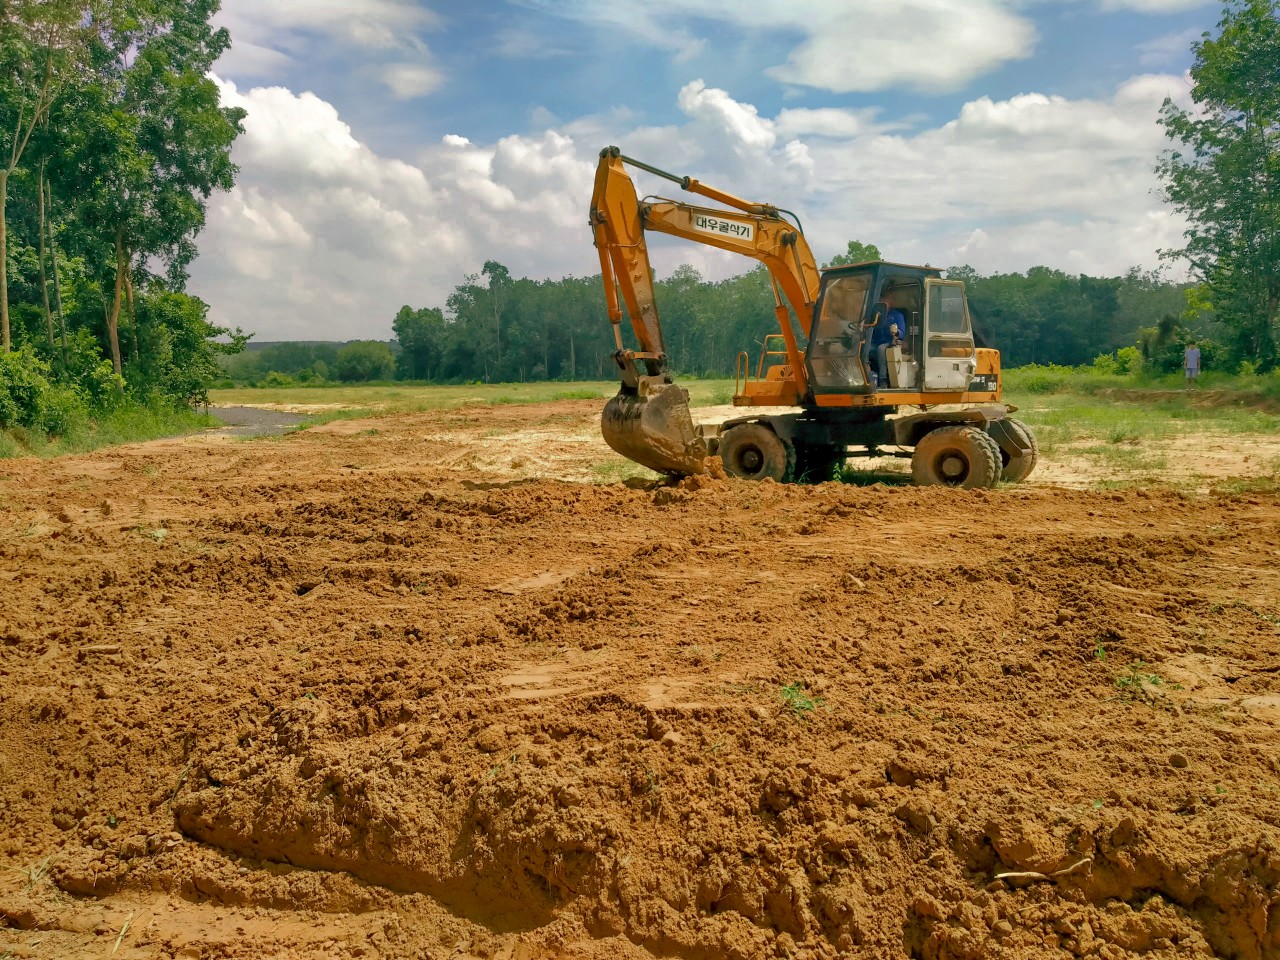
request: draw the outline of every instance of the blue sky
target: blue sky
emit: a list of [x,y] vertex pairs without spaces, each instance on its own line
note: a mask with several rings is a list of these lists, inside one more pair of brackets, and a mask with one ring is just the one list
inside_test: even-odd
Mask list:
[[[648,162],[799,213],[817,255],[825,260],[852,238],[877,243],[888,258],[943,264],[969,263],[985,273],[1040,265],[1096,275],[1158,265],[1157,250],[1177,244],[1183,225],[1160,203],[1152,167],[1165,142],[1154,120],[1165,95],[1186,102],[1190,43],[1217,22],[1220,5],[1187,0],[791,0],[769,4],[724,0],[650,0],[642,5],[573,0],[279,0],[266,9],[251,0],[225,0],[218,20],[232,32],[233,48],[214,68],[225,102],[247,109],[246,131],[234,151],[242,172],[234,192],[214,198],[190,288],[210,302],[215,321],[256,331],[260,340],[386,337],[399,305],[442,306],[455,285],[493,258],[524,277],[556,277],[596,272],[586,218],[595,154],[609,142]],[[653,246],[660,274],[686,261],[712,279],[740,272],[752,264],[712,249],[666,240]],[[638,175],[641,191],[666,189]]]

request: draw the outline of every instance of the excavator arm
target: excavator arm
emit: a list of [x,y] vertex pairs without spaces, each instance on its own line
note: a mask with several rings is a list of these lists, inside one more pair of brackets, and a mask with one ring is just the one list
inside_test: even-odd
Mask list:
[[[622,373],[621,391],[606,405],[601,426],[606,442],[622,455],[662,473],[695,474],[705,471],[706,445],[693,426],[686,391],[673,384],[653,288],[653,276],[644,235],[649,229],[731,251],[764,262],[773,282],[776,314],[799,395],[808,391],[803,359],[789,318],[788,303],[807,334],[820,281],[817,265],[802,233],[773,206],[746,201],[686,177],[678,177],[621,155],[615,146],[601,151],[591,206],[591,224],[600,261],[607,305],[617,348],[614,357]],[[725,210],[660,199],[641,204],[623,161],[679,184],[682,188],[735,209]],[[624,344],[621,328],[624,304],[639,350],[628,349]]]

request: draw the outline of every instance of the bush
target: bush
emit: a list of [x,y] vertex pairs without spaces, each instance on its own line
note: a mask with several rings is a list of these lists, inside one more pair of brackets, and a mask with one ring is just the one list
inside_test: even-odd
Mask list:
[[1135,376],[1140,372],[1142,364],[1141,350],[1134,346],[1119,349],[1113,353],[1103,354],[1094,359],[1092,367],[1094,373],[1105,376]]
[[338,379],[344,382],[388,380],[394,376],[395,366],[395,359],[388,345],[380,341],[355,341],[339,350],[336,359],[336,370]]
[[87,417],[87,407],[80,393],[74,386],[53,383],[50,366],[25,345],[21,350],[0,355],[0,428],[24,427],[55,435],[65,434],[74,424]]
[[1036,394],[1042,394],[1062,392],[1071,389],[1072,378],[1075,374],[1074,368],[1068,366],[1031,364],[1005,371],[1003,380],[1005,388],[1017,392]]
[[123,378],[115,374],[110,360],[104,359],[96,340],[90,331],[82,328],[71,332],[68,337],[68,347],[66,357],[66,373],[69,380],[76,385],[89,406],[97,410],[107,411],[116,408],[123,402],[125,385]]
[[1129,346],[1116,351],[1118,374],[1135,376],[1141,372],[1142,366],[1142,358],[1140,349],[1136,346]]
[[1106,376],[1113,376],[1119,374],[1119,363],[1117,357],[1113,354],[1102,354],[1095,358],[1092,365],[1094,372]]
[[284,388],[297,386],[297,381],[292,377],[287,374],[272,370],[260,382],[258,386],[265,387]]

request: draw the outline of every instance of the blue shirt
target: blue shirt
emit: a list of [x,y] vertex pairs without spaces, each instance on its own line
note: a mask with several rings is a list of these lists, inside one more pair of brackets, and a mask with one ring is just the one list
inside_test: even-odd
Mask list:
[[900,309],[894,308],[886,312],[880,319],[873,331],[871,341],[873,345],[892,344],[893,339],[890,327],[896,324],[900,338],[906,336],[906,321],[904,312]]
[[1200,364],[1200,351],[1198,347],[1188,347],[1185,352],[1185,364],[1187,372],[1198,372]]

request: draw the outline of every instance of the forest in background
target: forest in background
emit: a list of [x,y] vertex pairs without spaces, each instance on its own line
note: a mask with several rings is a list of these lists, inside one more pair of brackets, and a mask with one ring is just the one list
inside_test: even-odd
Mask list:
[[[285,386],[295,383],[358,382],[395,379],[441,383],[611,379],[617,374],[611,355],[615,348],[599,276],[553,280],[514,279],[502,264],[491,261],[455,289],[444,307],[402,308],[393,320],[395,342],[359,341],[348,344],[286,343],[224,359],[223,367],[231,383]],[[979,342],[1001,350],[1005,367],[1033,364],[1080,365],[1110,354],[1127,370],[1142,355],[1152,373],[1180,367],[1183,341],[1198,336],[1208,365],[1214,362],[1213,316],[1195,304],[1194,289],[1134,268],[1122,277],[1094,278],[1037,266],[1026,272],[983,276],[969,266],[951,267],[947,276],[965,281]],[[655,285],[667,346],[677,373],[712,378],[733,376],[738,351],[749,350],[753,365],[766,335],[778,332],[769,277],[763,266],[727,280],[707,281],[686,264]],[[833,264],[879,257],[877,248],[854,241]]]

